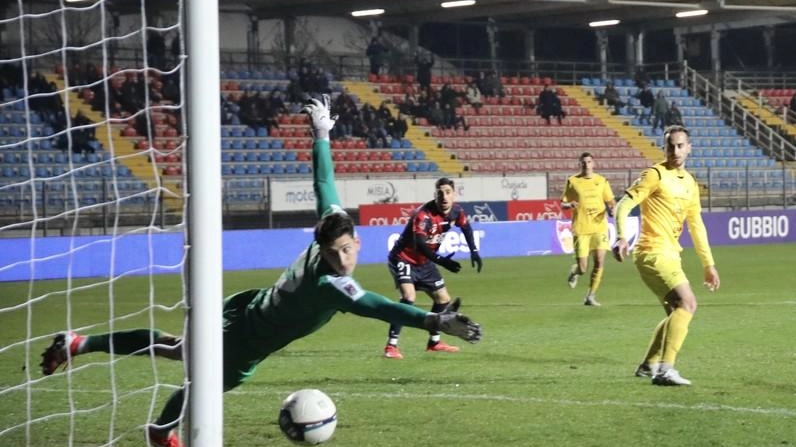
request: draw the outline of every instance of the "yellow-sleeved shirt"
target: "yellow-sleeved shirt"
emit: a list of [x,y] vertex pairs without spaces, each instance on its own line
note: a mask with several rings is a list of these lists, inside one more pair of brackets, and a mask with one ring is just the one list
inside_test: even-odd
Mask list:
[[606,203],[615,200],[607,178],[595,173],[590,177],[585,177],[580,174],[569,177],[561,199],[562,202],[578,201],[578,206],[573,209],[572,230],[575,235],[582,235],[596,233],[606,233],[608,229],[606,215]]
[[655,253],[678,253],[682,251],[679,239],[683,229],[683,223],[687,222],[694,245],[703,266],[715,265],[709,245],[707,234],[701,215],[699,186],[693,176],[684,169],[667,169],[662,162],[643,171],[638,179],[626,190],[626,194],[617,207],[616,215],[617,223],[617,237],[625,238],[625,219],[632,208],[636,205],[641,205],[641,228],[639,238],[634,249],[640,252]]

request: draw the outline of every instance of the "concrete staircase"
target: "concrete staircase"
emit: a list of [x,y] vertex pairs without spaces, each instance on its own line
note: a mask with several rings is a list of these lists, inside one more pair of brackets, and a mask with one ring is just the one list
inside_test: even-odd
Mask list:
[[581,86],[560,86],[561,89],[565,91],[567,95],[573,98],[583,107],[589,110],[591,115],[599,119],[608,127],[615,130],[620,137],[624,139],[643,156],[652,163],[656,163],[662,160],[662,150],[657,146],[655,141],[643,135],[640,131],[629,125],[629,122],[624,117],[612,115],[610,111],[604,106],[599,104],[596,98],[588,93]]
[[[148,153],[136,151],[134,141],[130,138],[121,136],[121,131],[125,126],[118,124],[111,125],[103,125],[96,127],[95,137],[116,159],[116,163],[126,166],[136,178],[143,181],[151,189],[163,185],[169,192],[163,194],[164,206],[171,212],[182,212],[182,182],[158,184],[159,174],[154,170]],[[69,91],[69,107],[71,116],[75,116],[79,111],[94,123],[102,123],[106,121],[105,117],[99,112],[92,110],[90,106],[84,103],[77,91]],[[48,81],[54,82],[59,90],[65,90],[65,83],[54,74],[45,75]]]
[[739,96],[735,97],[741,105],[751,113],[759,118],[768,126],[780,129],[791,138],[796,138],[796,125],[789,124],[784,121],[781,116],[773,112],[747,96]]
[[[452,154],[439,147],[438,143],[433,139],[427,135],[425,130],[408,122],[408,129],[405,137],[412,141],[413,145],[424,152],[428,160],[435,162],[441,171],[448,174],[452,174],[461,175],[464,171],[464,166],[456,160],[451,158]],[[386,99],[376,92],[373,84],[367,82],[353,81],[341,82],[350,93],[357,96],[361,102],[366,103],[378,108],[382,102]],[[395,117],[398,112],[397,107],[390,102],[389,107]]]

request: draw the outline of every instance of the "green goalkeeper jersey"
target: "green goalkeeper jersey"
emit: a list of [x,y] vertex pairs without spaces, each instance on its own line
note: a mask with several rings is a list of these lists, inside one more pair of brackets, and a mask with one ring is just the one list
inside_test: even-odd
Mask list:
[[[412,306],[394,302],[383,296],[363,289],[353,277],[337,275],[321,256],[319,246],[314,240],[283,273],[272,287],[259,290],[245,310],[245,319],[250,340],[256,340],[255,345],[265,353],[274,352],[293,341],[316,331],[329,321],[338,311],[351,312],[357,315],[379,319],[388,322],[422,329],[427,312]],[[344,213],[334,183],[334,173],[328,140],[316,140],[313,147],[313,184],[316,196],[317,212],[322,216],[328,213]]]

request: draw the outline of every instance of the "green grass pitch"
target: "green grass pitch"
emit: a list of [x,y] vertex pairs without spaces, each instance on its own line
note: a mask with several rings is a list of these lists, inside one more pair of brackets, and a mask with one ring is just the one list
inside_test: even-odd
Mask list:
[[[694,383],[693,387],[661,388],[631,374],[644,353],[653,327],[664,315],[659,303],[642,284],[631,263],[609,260],[600,294],[601,309],[581,305],[589,278],[585,274],[574,291],[565,284],[570,257],[486,258],[483,273],[476,274],[465,259],[462,274],[445,274],[451,294],[463,297],[462,311],[483,325],[486,334],[480,344],[463,346],[460,354],[424,353],[426,334],[405,328],[401,340],[404,361],[381,358],[387,330],[385,323],[342,314],[318,332],[287,347],[261,364],[251,381],[225,395],[225,446],[289,445],[276,424],[280,401],[299,388],[318,388],[329,394],[338,406],[339,424],[330,446],[692,446],[795,446],[796,438],[796,245],[714,247],[722,285],[714,294],[701,287],[701,269],[692,249],[684,253],[685,268],[699,299],[699,307],[676,367]],[[181,289],[179,277],[123,278],[111,284],[90,280],[73,281],[71,295],[55,294],[11,311],[31,294],[28,283],[0,283],[0,347],[0,446],[145,446],[141,425],[158,413],[173,384],[182,381],[181,363],[145,357],[118,358],[110,367],[106,353],[77,357],[71,373],[42,378],[38,368],[39,354],[48,343],[44,336],[66,327],[68,317],[76,328],[107,320],[109,315],[129,315],[113,323],[118,330],[153,324],[174,334],[183,331],[182,309],[139,311],[151,300],[167,306],[178,301]],[[225,292],[271,285],[279,271],[227,272]],[[365,287],[395,297],[385,264],[360,266],[356,276]],[[32,296],[64,288],[65,281],[42,281],[33,285]],[[429,308],[430,300],[422,294],[417,304]],[[107,331],[108,325],[96,325],[89,332]],[[29,418],[36,420],[27,431],[23,424]],[[24,370],[26,349],[31,357]],[[111,307],[108,294],[116,296]]]

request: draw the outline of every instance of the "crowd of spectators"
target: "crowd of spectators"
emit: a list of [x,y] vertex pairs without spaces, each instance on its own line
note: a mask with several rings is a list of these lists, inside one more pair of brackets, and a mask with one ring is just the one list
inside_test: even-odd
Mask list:
[[[252,94],[246,91],[238,101],[237,105],[239,110],[238,115],[241,123],[253,128],[266,127],[264,128],[278,127],[278,119],[279,115],[288,113],[283,93],[277,89],[273,89],[272,91],[265,93],[257,91]],[[222,125],[224,118],[222,115]]]
[[332,113],[339,116],[330,136],[333,139],[362,138],[366,140],[369,147],[374,148],[389,147],[388,137],[399,141],[403,139],[408,129],[406,118],[401,112],[394,116],[387,103],[383,101],[377,109],[366,102],[359,110],[351,96],[346,93],[340,93],[332,103]]

